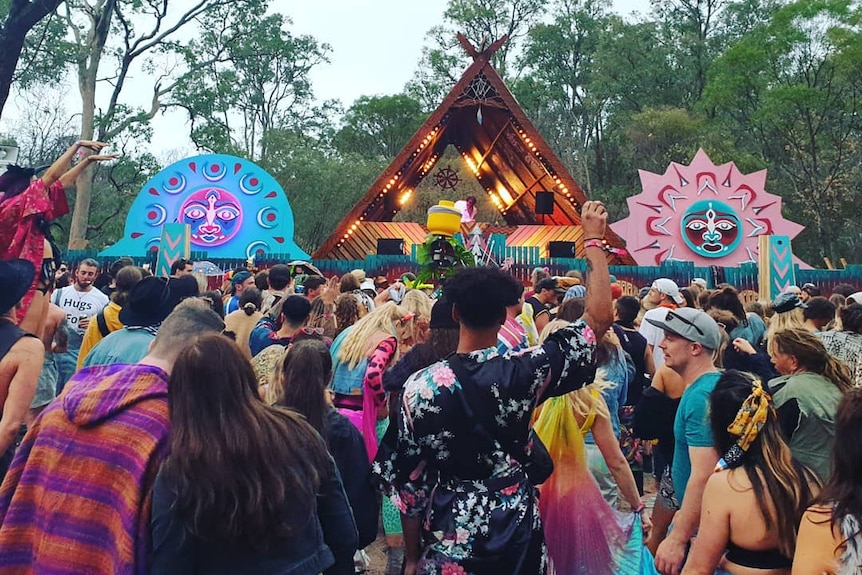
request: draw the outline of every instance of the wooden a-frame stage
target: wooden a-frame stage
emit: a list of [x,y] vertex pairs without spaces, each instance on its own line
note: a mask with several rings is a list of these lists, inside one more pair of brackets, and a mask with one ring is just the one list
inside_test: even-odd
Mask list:
[[[391,222],[401,207],[401,199],[412,193],[450,144],[456,148],[508,225],[492,231],[506,233],[508,247],[539,246],[546,256],[548,241],[570,241],[576,244],[576,255],[581,258],[583,237],[580,225],[579,207],[588,199],[581,189],[529,120],[491,63],[490,58],[508,38],[503,37],[480,52],[462,34],[458,39],[473,61],[447,96],[334,231],[313,255],[314,259],[360,259],[376,251],[378,238],[403,238],[409,254],[410,244],[423,242],[425,230],[420,224]],[[536,215],[536,192],[553,192],[554,206],[553,213],[543,217]],[[608,254],[609,263],[629,265],[634,263],[630,256]],[[608,228],[606,239],[611,247],[624,248],[624,242]]]

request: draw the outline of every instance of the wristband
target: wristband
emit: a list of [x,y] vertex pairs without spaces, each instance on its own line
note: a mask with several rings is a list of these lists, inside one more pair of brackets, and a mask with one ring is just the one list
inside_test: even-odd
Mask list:
[[584,241],[584,248],[588,248],[592,247],[601,249],[609,253],[617,255],[625,255],[627,254],[626,250],[609,246],[606,242],[606,240],[590,239]]
[[634,513],[639,514],[643,512],[646,508],[645,504],[642,502],[641,502],[634,511]]

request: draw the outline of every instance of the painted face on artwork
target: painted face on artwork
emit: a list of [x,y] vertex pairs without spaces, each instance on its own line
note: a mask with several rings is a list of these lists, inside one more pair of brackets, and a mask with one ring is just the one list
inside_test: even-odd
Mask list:
[[211,246],[222,245],[234,237],[239,230],[242,220],[242,211],[239,203],[235,197],[227,191],[217,188],[208,188],[193,192],[179,209],[179,216],[181,223],[191,224],[191,242],[198,245]]
[[722,202],[714,200],[698,201],[687,210],[681,221],[681,228],[682,236],[687,246],[699,255],[710,258],[716,258],[723,257],[729,254],[740,244],[742,237],[741,223],[739,218],[731,207]]

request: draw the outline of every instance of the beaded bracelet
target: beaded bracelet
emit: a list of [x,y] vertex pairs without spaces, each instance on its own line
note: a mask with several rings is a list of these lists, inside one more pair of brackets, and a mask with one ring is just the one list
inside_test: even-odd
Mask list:
[[617,255],[625,255],[627,254],[626,250],[619,248],[615,248],[607,244],[605,240],[593,239],[589,239],[583,242],[584,248],[588,248],[593,247],[599,248],[607,252]]

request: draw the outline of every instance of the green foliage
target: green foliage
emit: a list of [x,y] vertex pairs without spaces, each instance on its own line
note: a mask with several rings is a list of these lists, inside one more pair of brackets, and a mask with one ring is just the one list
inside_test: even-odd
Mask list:
[[159,162],[150,154],[137,154],[128,149],[120,159],[113,163],[99,167],[95,174],[91,207],[87,235],[90,245],[98,249],[102,249],[115,243],[123,236],[126,216],[132,204],[146,182],[161,169]]
[[[29,32],[25,40],[23,50],[13,77],[13,82],[20,88],[28,89],[41,83],[51,83],[62,77],[66,68],[74,59],[73,45],[66,38],[67,31],[66,24],[56,11],[52,11]],[[1,7],[0,14],[7,13]]]
[[181,51],[188,67],[195,72],[184,76],[174,92],[172,105],[186,109],[192,126],[191,137],[198,146],[255,159],[266,158],[269,132],[275,130],[306,130],[320,113],[314,106],[314,99],[309,74],[314,67],[327,61],[328,46],[307,35],[294,35],[287,28],[291,21],[280,14],[265,15],[266,6],[261,3],[235,5],[228,3],[207,14],[209,18],[230,23],[228,27],[205,28],[200,36]]
[[443,24],[431,28],[426,36],[428,41],[413,79],[408,85],[408,93],[421,102],[426,111],[433,111],[471,61],[456,39],[456,33],[462,33],[480,51],[507,34],[509,39],[492,57],[492,63],[504,79],[516,78],[519,74],[516,58],[523,41],[531,26],[537,22],[546,9],[547,0],[449,0],[445,11]]
[[399,94],[390,96],[362,96],[346,112],[342,120],[342,127],[335,135],[333,144],[340,153],[357,154],[369,158],[378,158],[393,159],[421,125],[427,116],[422,110],[419,101],[405,94]]
[[291,132],[273,131],[268,136],[268,156],[261,161],[261,165],[277,179],[284,189],[292,208],[296,225],[295,238],[298,245],[310,253],[316,250],[330,235],[342,218],[359,200],[386,165],[385,161],[378,158],[369,159],[355,154],[335,154],[319,142]]
[[781,193],[792,218],[806,223],[807,229],[794,244],[795,251],[815,262],[823,256],[853,255],[858,235],[855,224],[862,212],[855,198],[862,183],[860,136],[860,97],[862,93],[859,58],[862,39],[859,28],[859,8],[843,0],[802,0],[786,5],[775,11],[771,19],[753,29],[717,59],[704,95],[704,103],[725,119],[739,149],[761,156],[769,167],[769,185]]
[[[338,103],[315,101],[311,79],[314,68],[328,60],[330,48],[315,39],[292,31],[288,17],[270,13],[260,0],[208,0],[208,9],[196,16],[205,24],[189,43],[168,36],[130,53],[145,62],[144,72],[161,80],[151,109],[128,105],[120,95],[127,72],[125,44],[146,38],[146,14],[161,7],[138,0],[119,0],[116,11],[94,19],[114,25],[100,53],[83,0],[67,0],[69,8],[41,23],[29,34],[17,75],[20,86],[37,86],[68,62],[89,73],[99,54],[104,60],[98,85],[113,87],[92,103],[109,101],[93,115],[93,134],[147,140],[151,116],[167,104],[187,110],[192,138],[199,147],[255,159],[280,180],[293,206],[299,244],[309,251],[319,247],[472,62],[454,37],[460,31],[480,50],[507,33],[510,38],[492,59],[529,117],[589,196],[606,201],[614,220],[626,215],[626,198],[639,192],[638,168],[663,173],[670,161],[689,163],[699,147],[717,163],[732,161],[744,172],[768,169],[767,189],[782,196],[787,216],[809,227],[794,243],[794,252],[813,264],[823,255],[861,261],[862,245],[860,190],[862,186],[862,38],[859,2],[842,0],[654,0],[652,14],[632,22],[611,13],[608,0],[448,0],[442,24],[429,28],[421,61],[404,94],[361,97],[343,111]],[[499,221],[499,213],[458,158],[447,151],[398,213],[397,220],[424,221],[427,207],[440,199],[479,198],[480,220]],[[113,180],[104,170],[97,175],[87,237],[104,244],[117,235],[113,222],[122,223],[125,198],[119,190],[135,190],[139,180],[157,168],[148,158],[133,158],[112,166]],[[59,120],[72,114],[43,113],[51,99],[37,96],[25,126],[5,127],[29,158],[51,160],[77,131]],[[462,178],[455,190],[442,190],[433,184],[434,173],[450,164]],[[180,54],[179,65],[168,70],[163,64]],[[10,6],[10,0],[0,0],[0,14]]]
[[[455,238],[446,236],[429,235],[424,243],[417,246],[416,256],[419,267],[416,276],[416,283],[423,284],[431,282],[437,283],[455,274],[458,269],[475,266],[476,264],[474,255],[459,242]],[[444,241],[450,252],[448,256],[449,260],[444,265],[433,260],[435,248],[439,250]]]

